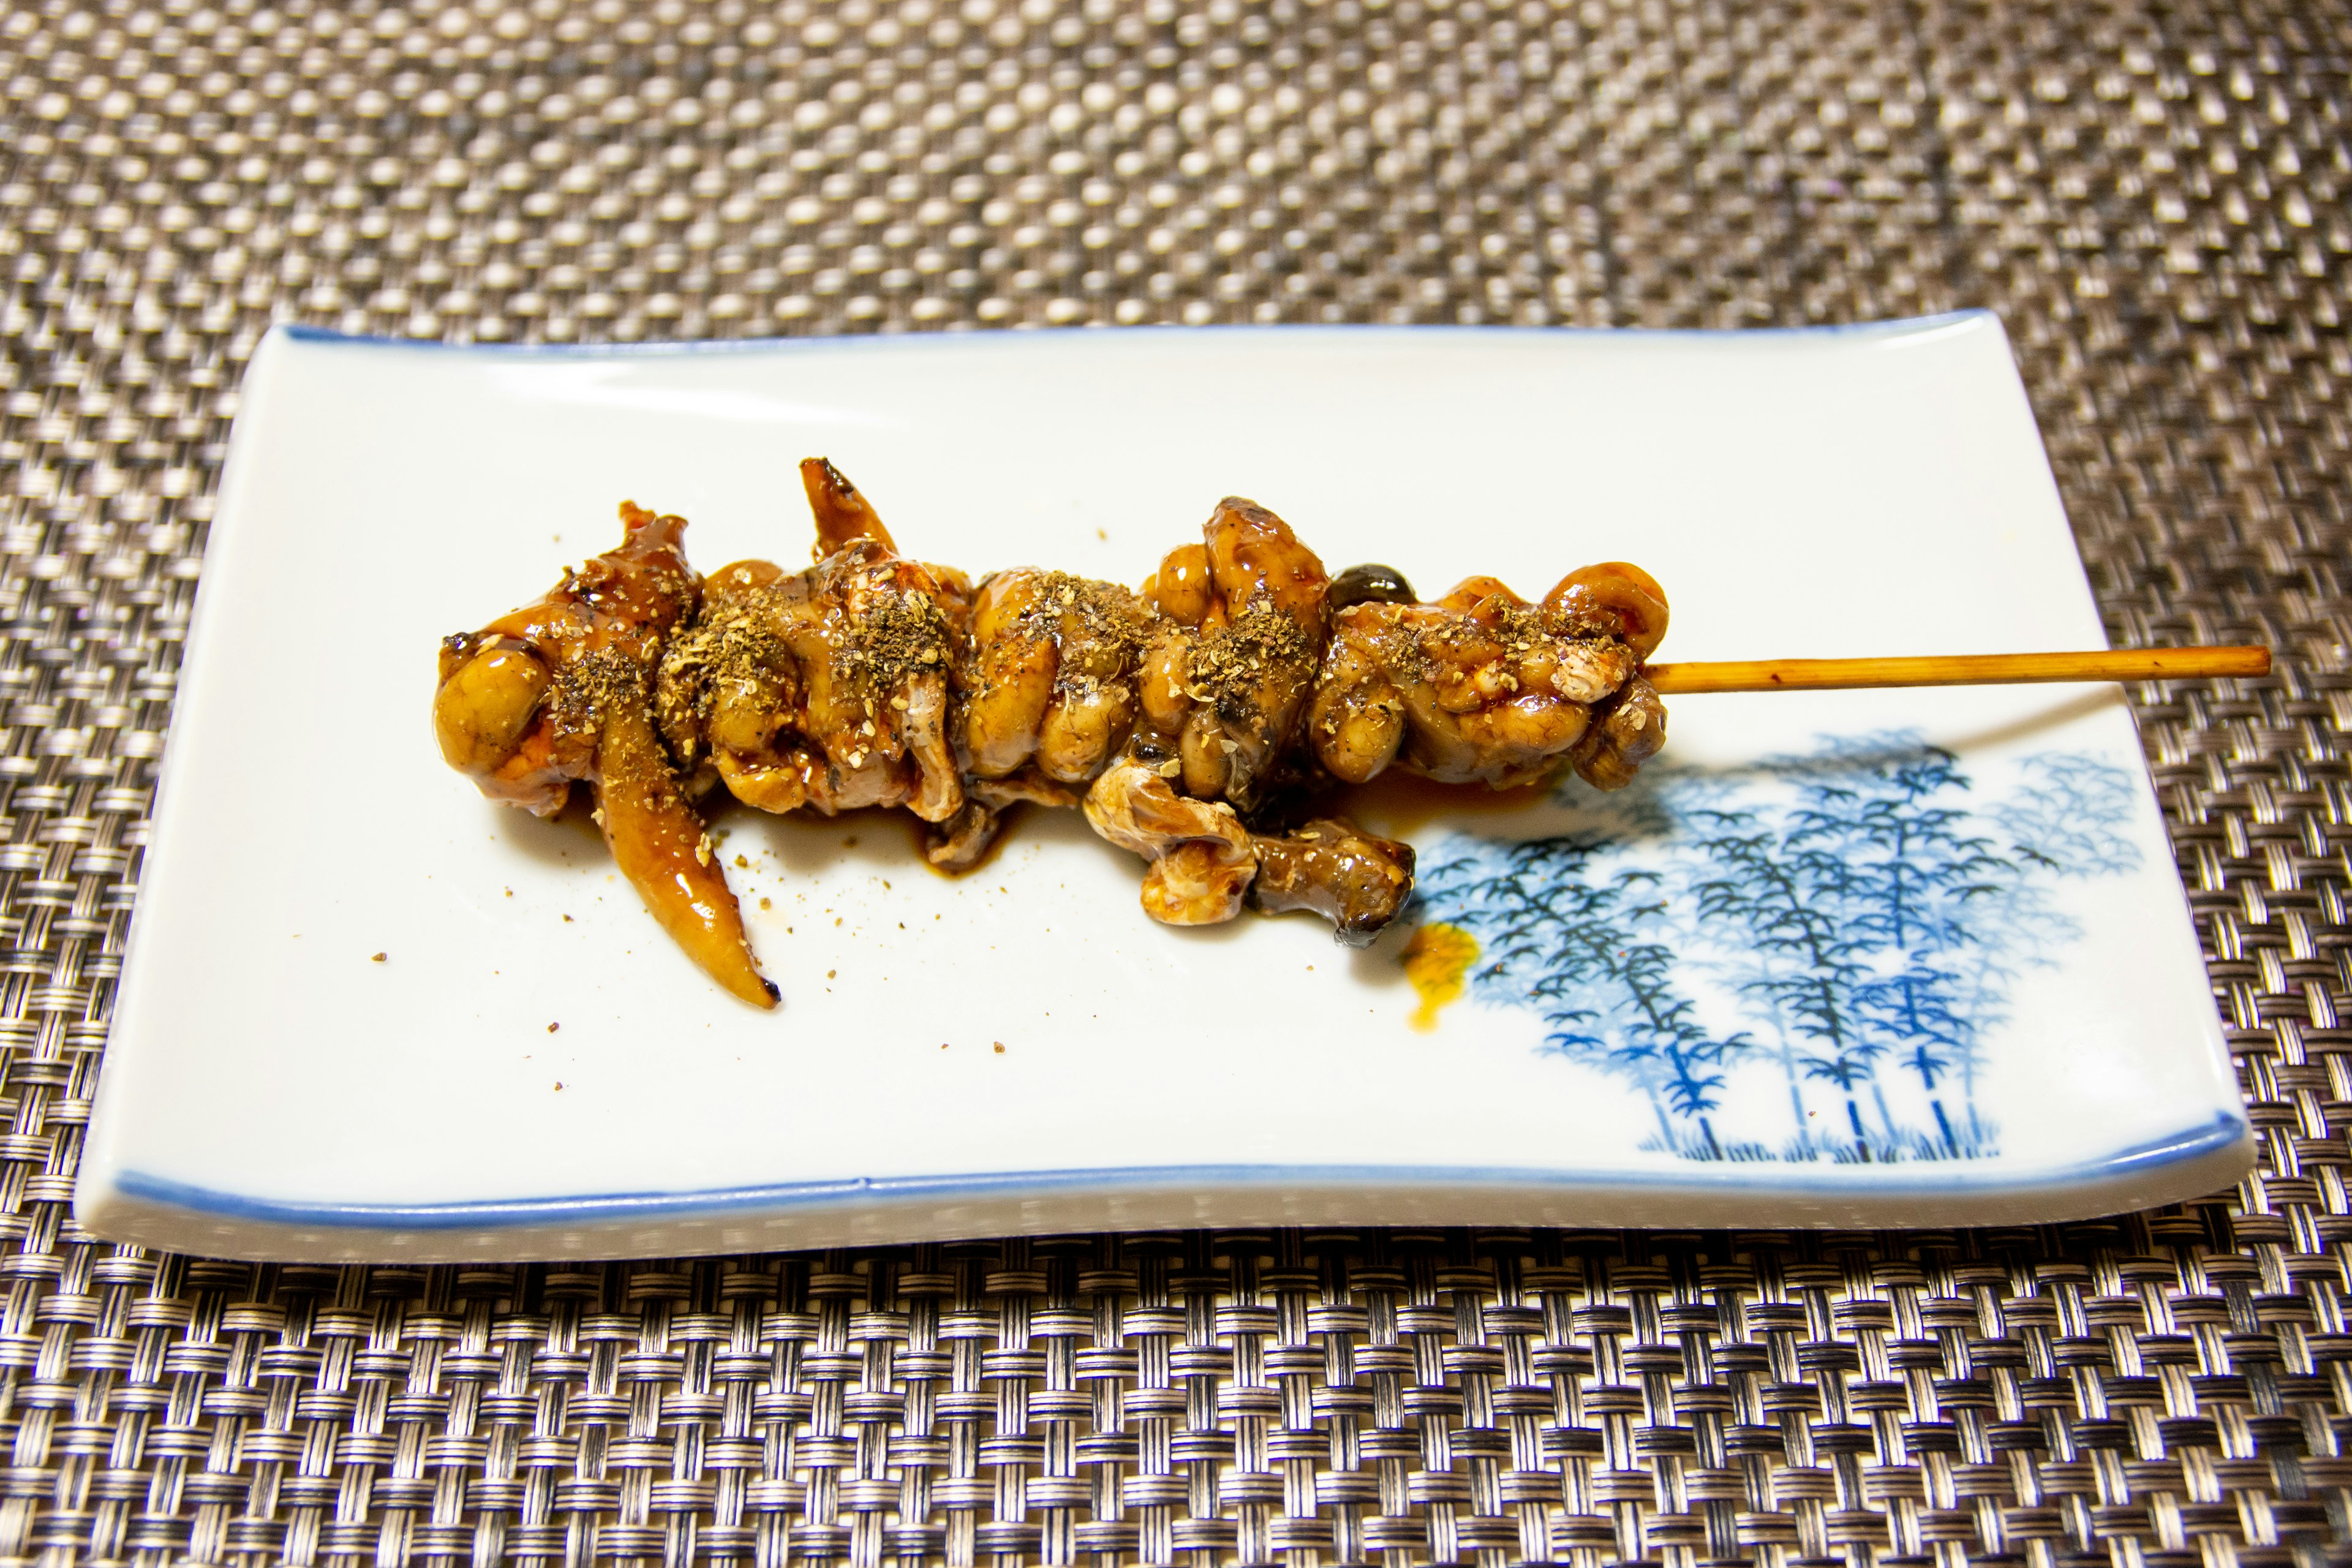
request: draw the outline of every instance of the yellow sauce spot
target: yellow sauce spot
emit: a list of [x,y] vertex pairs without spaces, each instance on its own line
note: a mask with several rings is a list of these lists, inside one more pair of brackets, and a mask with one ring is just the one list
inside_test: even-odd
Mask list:
[[1457,926],[1439,922],[1422,926],[1411,936],[1400,958],[1405,973],[1422,1000],[1410,1020],[1414,1028],[1425,1031],[1436,1029],[1440,1009],[1458,1000],[1464,992],[1466,975],[1479,955],[1479,946],[1474,935]]

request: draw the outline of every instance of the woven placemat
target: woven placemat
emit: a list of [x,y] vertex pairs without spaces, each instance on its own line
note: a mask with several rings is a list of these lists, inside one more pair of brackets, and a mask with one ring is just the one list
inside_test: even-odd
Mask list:
[[[264,8],[248,0],[52,0],[0,10],[0,327],[8,379],[0,426],[0,1558],[9,1562],[487,1563],[499,1558],[1202,1563],[1612,1559],[2231,1565],[2346,1555],[2352,1342],[2344,1321],[2352,1048],[2346,1007],[2347,341],[2352,19],[2340,5],[1869,5],[1719,0],[927,0],[759,5],[607,0]],[[594,1267],[295,1268],[168,1258],[80,1237],[67,1207],[136,879],[150,790],[241,363],[270,321],[464,340],[560,341],[1129,322],[1365,321],[1723,326],[1863,320],[1971,305],[1998,309],[2011,331],[2111,631],[2120,640],[2264,640],[2283,656],[2271,681],[2135,694],[2263,1152],[2260,1173],[2207,1205],[2049,1229],[1890,1234],[1287,1234],[1102,1237]]]

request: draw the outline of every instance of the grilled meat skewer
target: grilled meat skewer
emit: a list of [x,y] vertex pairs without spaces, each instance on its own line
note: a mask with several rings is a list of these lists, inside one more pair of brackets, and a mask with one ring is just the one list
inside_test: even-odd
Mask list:
[[[499,628],[447,640],[435,712],[445,755],[494,797],[550,812],[573,778],[600,779],[598,759],[626,757],[636,816],[693,818],[695,889],[639,848],[630,880],[704,967],[747,1001],[773,994],[753,968],[730,894],[720,911],[705,884],[725,887],[687,802],[715,787],[770,812],[904,805],[929,824],[927,858],[947,870],[975,862],[1016,802],[1081,806],[1097,834],[1147,858],[1143,908],[1164,923],[1230,921],[1244,905],[1322,913],[1346,940],[1367,940],[1400,912],[1412,890],[1412,848],[1327,816],[1286,825],[1318,791],[1398,766],[1447,783],[1525,784],[1567,762],[1601,788],[1622,785],[1664,740],[1664,710],[1640,672],[1668,621],[1664,595],[1640,569],[1616,563],[1580,570],[1532,604],[1492,578],[1474,578],[1427,605],[1389,567],[1354,567],[1334,578],[1278,516],[1239,497],[1218,503],[1199,542],[1172,550],[1141,590],[1033,567],[1000,571],[980,581],[902,556],[869,501],[823,458],[801,465],[816,526],[814,564],[799,572],[743,561],[696,580],[676,547],[679,520],[658,519],[670,597],[631,619],[630,678],[607,683],[590,728],[606,740],[551,772],[531,760],[528,737],[574,733],[584,723],[552,677],[572,644],[545,635],[519,663]],[[625,505],[628,538],[559,587],[640,573],[642,512]],[[610,838],[613,797],[610,782],[597,785]]]

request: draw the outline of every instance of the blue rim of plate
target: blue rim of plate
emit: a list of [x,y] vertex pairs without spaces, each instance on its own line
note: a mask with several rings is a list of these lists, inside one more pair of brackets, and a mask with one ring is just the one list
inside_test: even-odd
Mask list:
[[[1170,1165],[841,1179],[732,1188],[408,1205],[304,1203],[223,1192],[136,1171],[123,1172],[111,1184],[119,1195],[213,1217],[312,1228],[436,1231],[478,1228],[520,1228],[814,1209],[852,1204],[982,1201],[1075,1192],[1101,1194],[1213,1188],[1258,1190],[1363,1187],[1507,1188],[1563,1194],[1615,1190],[1701,1194],[1745,1189],[1797,1197],[1913,1197],[1948,1194],[1990,1195],[2111,1183],[2188,1165],[2220,1155],[2251,1139],[2250,1124],[2240,1115],[2223,1113],[2204,1125],[2074,1165],[1975,1177],[1937,1163],[1837,1167],[1794,1173],[1776,1166],[1772,1182],[1754,1182],[1731,1173],[1717,1181],[1694,1181],[1688,1173],[1641,1171],[1575,1173],[1540,1168],[1282,1164]],[[1886,1180],[1890,1167],[1910,1177]]]
[[272,325],[267,335],[299,343],[524,357],[639,357],[716,355],[911,343],[935,346],[944,342],[1001,344],[1087,338],[1129,337],[1175,331],[1185,335],[1318,337],[1415,336],[1601,340],[1716,339],[1868,336],[1914,337],[1989,321],[1999,326],[1997,312],[1982,307],[1927,315],[1865,321],[1756,328],[1618,328],[1295,323],[1213,325],[1175,328],[1147,326],[839,334],[698,340],[663,340],[622,343],[461,343],[377,334],[354,334],[290,321]]

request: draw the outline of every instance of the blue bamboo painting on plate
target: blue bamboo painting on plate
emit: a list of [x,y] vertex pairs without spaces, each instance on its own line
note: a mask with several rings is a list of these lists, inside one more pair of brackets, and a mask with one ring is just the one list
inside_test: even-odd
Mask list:
[[2031,969],[2057,962],[2079,929],[2064,906],[2066,883],[2132,872],[2141,855],[2127,835],[2135,777],[2115,761],[2084,752],[2046,751],[2002,766],[2003,787],[1981,789],[1958,756],[1906,731],[1823,740],[1811,752],[1730,768],[1660,770],[1618,796],[1562,794],[1583,817],[1574,832],[1516,842],[1453,834],[1424,852],[1420,929],[1406,963],[1444,969],[1479,1003],[1532,1011],[1546,1028],[1544,1049],[1619,1079],[1644,1100],[1654,1123],[1642,1146],[1694,1160],[1874,1162],[1972,1159],[1999,1153],[1999,1128],[1978,1103],[1987,1041],[2010,1019],[2016,984]]

